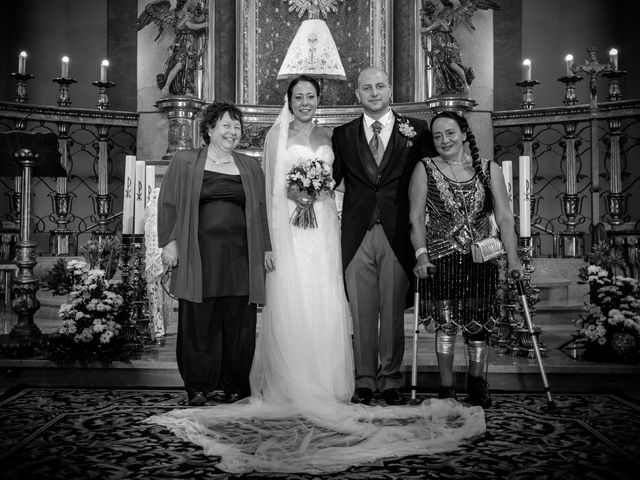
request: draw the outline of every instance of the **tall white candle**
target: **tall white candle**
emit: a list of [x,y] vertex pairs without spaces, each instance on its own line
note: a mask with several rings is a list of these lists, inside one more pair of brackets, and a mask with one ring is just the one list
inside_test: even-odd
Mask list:
[[146,195],[145,186],[145,162],[141,160],[136,160],[135,165],[135,183],[134,206],[134,234],[138,235],[144,233],[144,215]]
[[618,71],[618,53],[617,49],[613,48],[609,51],[610,61],[611,65],[613,66],[614,70]]
[[145,184],[145,208],[149,201],[151,193],[155,187],[155,165],[146,165]]
[[569,76],[573,76],[572,68],[574,64],[574,59],[573,55],[569,54],[567,54],[565,58],[566,66],[566,76],[571,77]]
[[69,74],[69,57],[67,56],[63,56],[61,60],[61,77],[64,78],[68,78]]
[[526,81],[531,81],[532,76],[531,71],[531,61],[530,59],[526,59],[522,62],[523,70],[523,80]]
[[20,74],[25,74],[26,72],[26,64],[27,52],[25,51],[21,51],[19,55],[18,72]]
[[109,61],[105,59],[106,60],[102,60],[101,64],[100,73],[100,82],[106,83],[107,81],[107,70],[109,66]]
[[502,172],[504,179],[508,197],[510,209],[513,213],[513,182],[512,161],[503,161],[501,165],[502,167]]
[[531,180],[531,164],[529,156],[519,156],[519,215],[520,237],[531,237],[531,195],[532,191]]
[[122,234],[133,234],[134,214],[134,201],[135,179],[136,156],[127,155],[125,159],[124,192],[123,190],[123,219]]

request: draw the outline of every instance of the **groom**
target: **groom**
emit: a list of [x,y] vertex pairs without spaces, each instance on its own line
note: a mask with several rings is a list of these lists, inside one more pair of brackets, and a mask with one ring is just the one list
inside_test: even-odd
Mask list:
[[342,214],[342,256],[346,287],[354,323],[354,351],[356,388],[351,402],[369,404],[375,391],[379,390],[388,405],[403,405],[405,401],[399,390],[402,380],[401,368],[404,352],[404,314],[415,258],[409,236],[409,214],[408,187],[411,174],[419,158],[436,155],[426,121],[401,116],[389,108],[392,90],[387,73],[378,67],[368,67],[359,74],[356,95],[365,113],[351,122],[336,128],[332,140],[335,158],[333,166],[336,185],[344,180],[345,191]]

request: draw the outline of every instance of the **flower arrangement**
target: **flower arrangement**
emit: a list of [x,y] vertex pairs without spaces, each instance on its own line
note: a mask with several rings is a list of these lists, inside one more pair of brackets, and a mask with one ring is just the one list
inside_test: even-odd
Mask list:
[[306,206],[297,205],[289,220],[292,225],[304,228],[317,228],[317,222],[312,202],[324,192],[329,192],[333,190],[335,182],[332,176],[332,168],[324,161],[317,158],[303,160],[294,165],[286,175],[285,183],[289,191],[295,190],[302,193],[305,193],[311,197],[311,202]]
[[107,279],[111,279],[115,272],[118,263],[120,247],[120,242],[118,236],[110,235],[97,240],[91,239],[84,243],[79,250],[89,264],[90,268],[95,269],[100,269],[104,271]]
[[56,334],[49,339],[47,346],[48,357],[52,360],[61,363],[79,362],[84,364],[96,361],[108,365],[113,361],[127,361],[137,356],[142,349],[142,344],[124,334],[129,322],[129,317],[123,297],[119,292],[119,285],[108,280],[103,269],[89,269],[87,262],[73,261],[66,266],[72,268],[75,282],[69,294],[69,302],[61,306],[58,313],[62,323]]
[[75,260],[71,260],[67,261],[64,257],[60,257],[47,274],[43,281],[44,288],[51,290],[52,294],[57,296],[66,295],[70,293],[74,285],[80,281],[86,267],[86,262]]
[[637,280],[623,275],[613,275],[611,268],[618,263],[616,258],[604,255],[602,246],[596,246],[593,253],[586,259],[591,263],[580,269],[579,277],[590,286],[590,303],[585,306],[578,318],[573,321],[579,329],[577,339],[584,343],[586,358],[592,360],[633,363],[640,360],[640,291]]

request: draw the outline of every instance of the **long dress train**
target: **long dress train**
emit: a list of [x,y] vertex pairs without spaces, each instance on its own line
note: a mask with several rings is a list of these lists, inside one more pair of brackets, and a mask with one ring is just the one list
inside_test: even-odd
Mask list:
[[284,176],[293,163],[311,156],[321,158],[330,165],[333,160],[331,146],[322,146],[315,151],[297,144],[281,152],[272,172],[267,168],[270,222],[277,271],[267,275],[267,304],[264,308],[251,377],[252,397],[246,401],[211,407],[176,410],[152,417],[147,421],[166,426],[181,438],[202,446],[206,454],[221,457],[217,467],[232,474],[250,471],[328,473],[386,458],[442,452],[455,449],[461,441],[485,432],[484,413],[480,407],[467,408],[452,400],[427,400],[417,406],[381,407],[346,403],[353,392],[354,378],[349,316],[344,291],[340,261],[339,225],[335,204],[330,195],[324,194],[313,203],[319,226],[310,230],[291,226],[287,221],[296,204],[286,198]]

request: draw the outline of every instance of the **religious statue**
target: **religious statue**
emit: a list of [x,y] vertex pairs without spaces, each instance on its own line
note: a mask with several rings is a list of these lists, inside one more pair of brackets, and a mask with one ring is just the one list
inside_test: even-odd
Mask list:
[[476,30],[470,19],[478,9],[500,9],[499,5],[492,0],[422,0],[421,21],[422,45],[427,57],[427,64],[434,74],[436,95],[469,95],[469,87],[475,76],[473,68],[463,65],[461,57],[461,49],[452,32],[461,21],[472,30]]
[[154,41],[157,41],[166,29],[171,27],[175,32],[175,38],[164,72],[157,75],[156,80],[158,87],[164,94],[201,96],[201,83],[197,79],[202,77],[203,71],[203,57],[207,47],[208,27],[208,9],[207,0],[177,0],[175,9],[171,9],[171,2],[167,0],[155,0],[146,6],[137,21],[137,31],[154,22],[160,29]]

